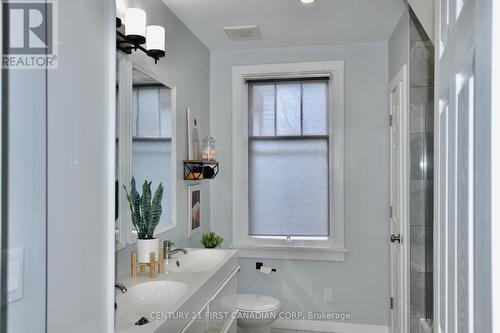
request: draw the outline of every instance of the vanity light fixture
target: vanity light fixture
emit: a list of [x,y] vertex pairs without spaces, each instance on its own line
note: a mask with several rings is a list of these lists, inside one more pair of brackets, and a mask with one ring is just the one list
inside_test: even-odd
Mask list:
[[299,1],[303,4],[311,4],[316,0],[301,0]]
[[[144,10],[137,8],[129,8],[125,10],[123,25],[120,18],[116,18],[117,49],[127,54],[131,54],[133,50],[140,50],[142,51],[154,59],[156,64],[160,58],[165,56],[165,28],[161,26],[155,25],[146,26],[146,14]],[[141,46],[146,43],[146,47]]]
[[165,56],[165,28],[161,26],[155,25],[151,25],[146,28],[146,49],[152,54],[156,56],[161,57]]
[[129,8],[125,10],[124,18],[125,32],[126,37],[130,40],[138,44],[144,44],[146,41],[146,14],[144,10],[137,8]]

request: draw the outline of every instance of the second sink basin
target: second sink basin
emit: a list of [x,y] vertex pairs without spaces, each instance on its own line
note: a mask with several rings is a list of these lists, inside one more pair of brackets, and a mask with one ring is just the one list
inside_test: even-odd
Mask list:
[[194,273],[203,272],[209,271],[217,267],[224,259],[226,255],[224,251],[215,249],[189,249],[186,255],[181,254],[177,254],[173,256],[173,260],[171,260],[167,266],[167,270],[179,272],[190,272]]
[[150,318],[152,312],[165,311],[169,311],[171,306],[177,302],[188,291],[188,287],[186,283],[175,281],[152,281],[137,284],[128,289],[128,292],[124,294],[118,292],[116,299],[118,307],[116,313],[116,328],[123,328],[134,327],[134,323],[142,317]]

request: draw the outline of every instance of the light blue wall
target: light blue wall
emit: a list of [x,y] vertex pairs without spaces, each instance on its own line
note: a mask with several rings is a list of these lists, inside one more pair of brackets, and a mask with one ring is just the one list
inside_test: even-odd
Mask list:
[[[109,332],[113,330],[114,312],[113,268],[114,264],[113,250],[114,240],[114,179],[113,168],[115,139],[114,135],[115,49],[116,37],[115,8],[113,0],[66,0],[57,2],[58,8],[59,51],[58,56],[59,68],[47,71],[47,279],[47,332],[55,333],[80,332]],[[24,316],[24,321],[30,321],[30,317]]]
[[403,65],[409,65],[410,32],[409,21],[409,15],[408,6],[407,5],[390,38],[388,43],[388,47],[389,79],[390,80],[394,77]]
[[[386,325],[389,321],[389,223],[388,218],[389,196],[389,146],[387,86],[388,68],[387,43],[361,45],[305,47],[278,49],[260,49],[229,51],[213,51],[211,57],[211,132],[217,141],[218,155],[221,165],[221,172],[211,183],[211,228],[224,237],[224,247],[231,246],[232,239],[232,66],[239,65],[338,60],[345,60],[345,243],[349,251],[344,262],[316,262],[281,260],[264,260],[264,262],[277,268],[278,273],[267,277],[256,272],[254,259],[240,259],[242,267],[239,284],[241,292],[264,293],[281,299],[284,311],[334,311],[351,312],[351,322]],[[333,303],[323,303],[323,291],[325,287],[333,288]]]
[[[176,228],[161,235],[161,240],[168,239],[173,240],[177,246],[186,246],[201,247],[200,239],[201,233],[208,231],[210,220],[210,200],[209,181],[202,182],[202,222],[201,232],[191,238],[187,238],[187,186],[196,182],[188,182],[183,180],[183,169],[182,160],[187,159],[187,131],[186,108],[189,107],[200,115],[200,137],[203,138],[209,134],[210,116],[210,98],[209,94],[210,74],[210,52],[195,36],[167,7],[161,0],[117,0],[117,15],[121,16],[125,8],[136,7],[146,10],[148,24],[156,24],[164,26],[166,30],[166,56],[155,65],[154,60],[140,53],[133,53],[132,58],[153,72],[157,73],[177,87],[177,94],[176,126],[177,134],[177,165],[178,169],[177,180],[177,211]],[[128,271],[130,264],[130,252],[134,247],[130,246],[117,253],[117,269],[119,273]]]
[[2,249],[24,248],[24,285],[24,294],[22,299],[2,307],[2,319],[0,323],[0,331],[15,332],[45,332],[45,310],[46,234],[46,180],[45,176],[46,148],[45,140],[46,132],[46,70],[3,70],[3,119],[8,125],[4,127],[3,144],[7,145],[8,164],[3,179],[6,183],[2,189],[2,196],[6,203],[3,213]]

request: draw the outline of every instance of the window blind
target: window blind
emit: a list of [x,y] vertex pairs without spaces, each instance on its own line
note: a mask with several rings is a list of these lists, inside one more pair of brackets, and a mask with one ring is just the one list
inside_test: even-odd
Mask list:
[[256,236],[329,236],[329,148],[328,117],[328,77],[315,78],[248,81],[249,109],[249,234]]

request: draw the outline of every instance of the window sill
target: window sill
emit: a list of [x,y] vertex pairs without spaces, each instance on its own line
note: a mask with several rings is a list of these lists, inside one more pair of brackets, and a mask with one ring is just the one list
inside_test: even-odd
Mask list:
[[314,246],[298,246],[276,245],[241,244],[233,244],[231,248],[239,250],[238,254],[240,258],[255,258],[274,259],[297,260],[329,261],[345,261],[345,254],[349,250],[344,248],[337,248]]

